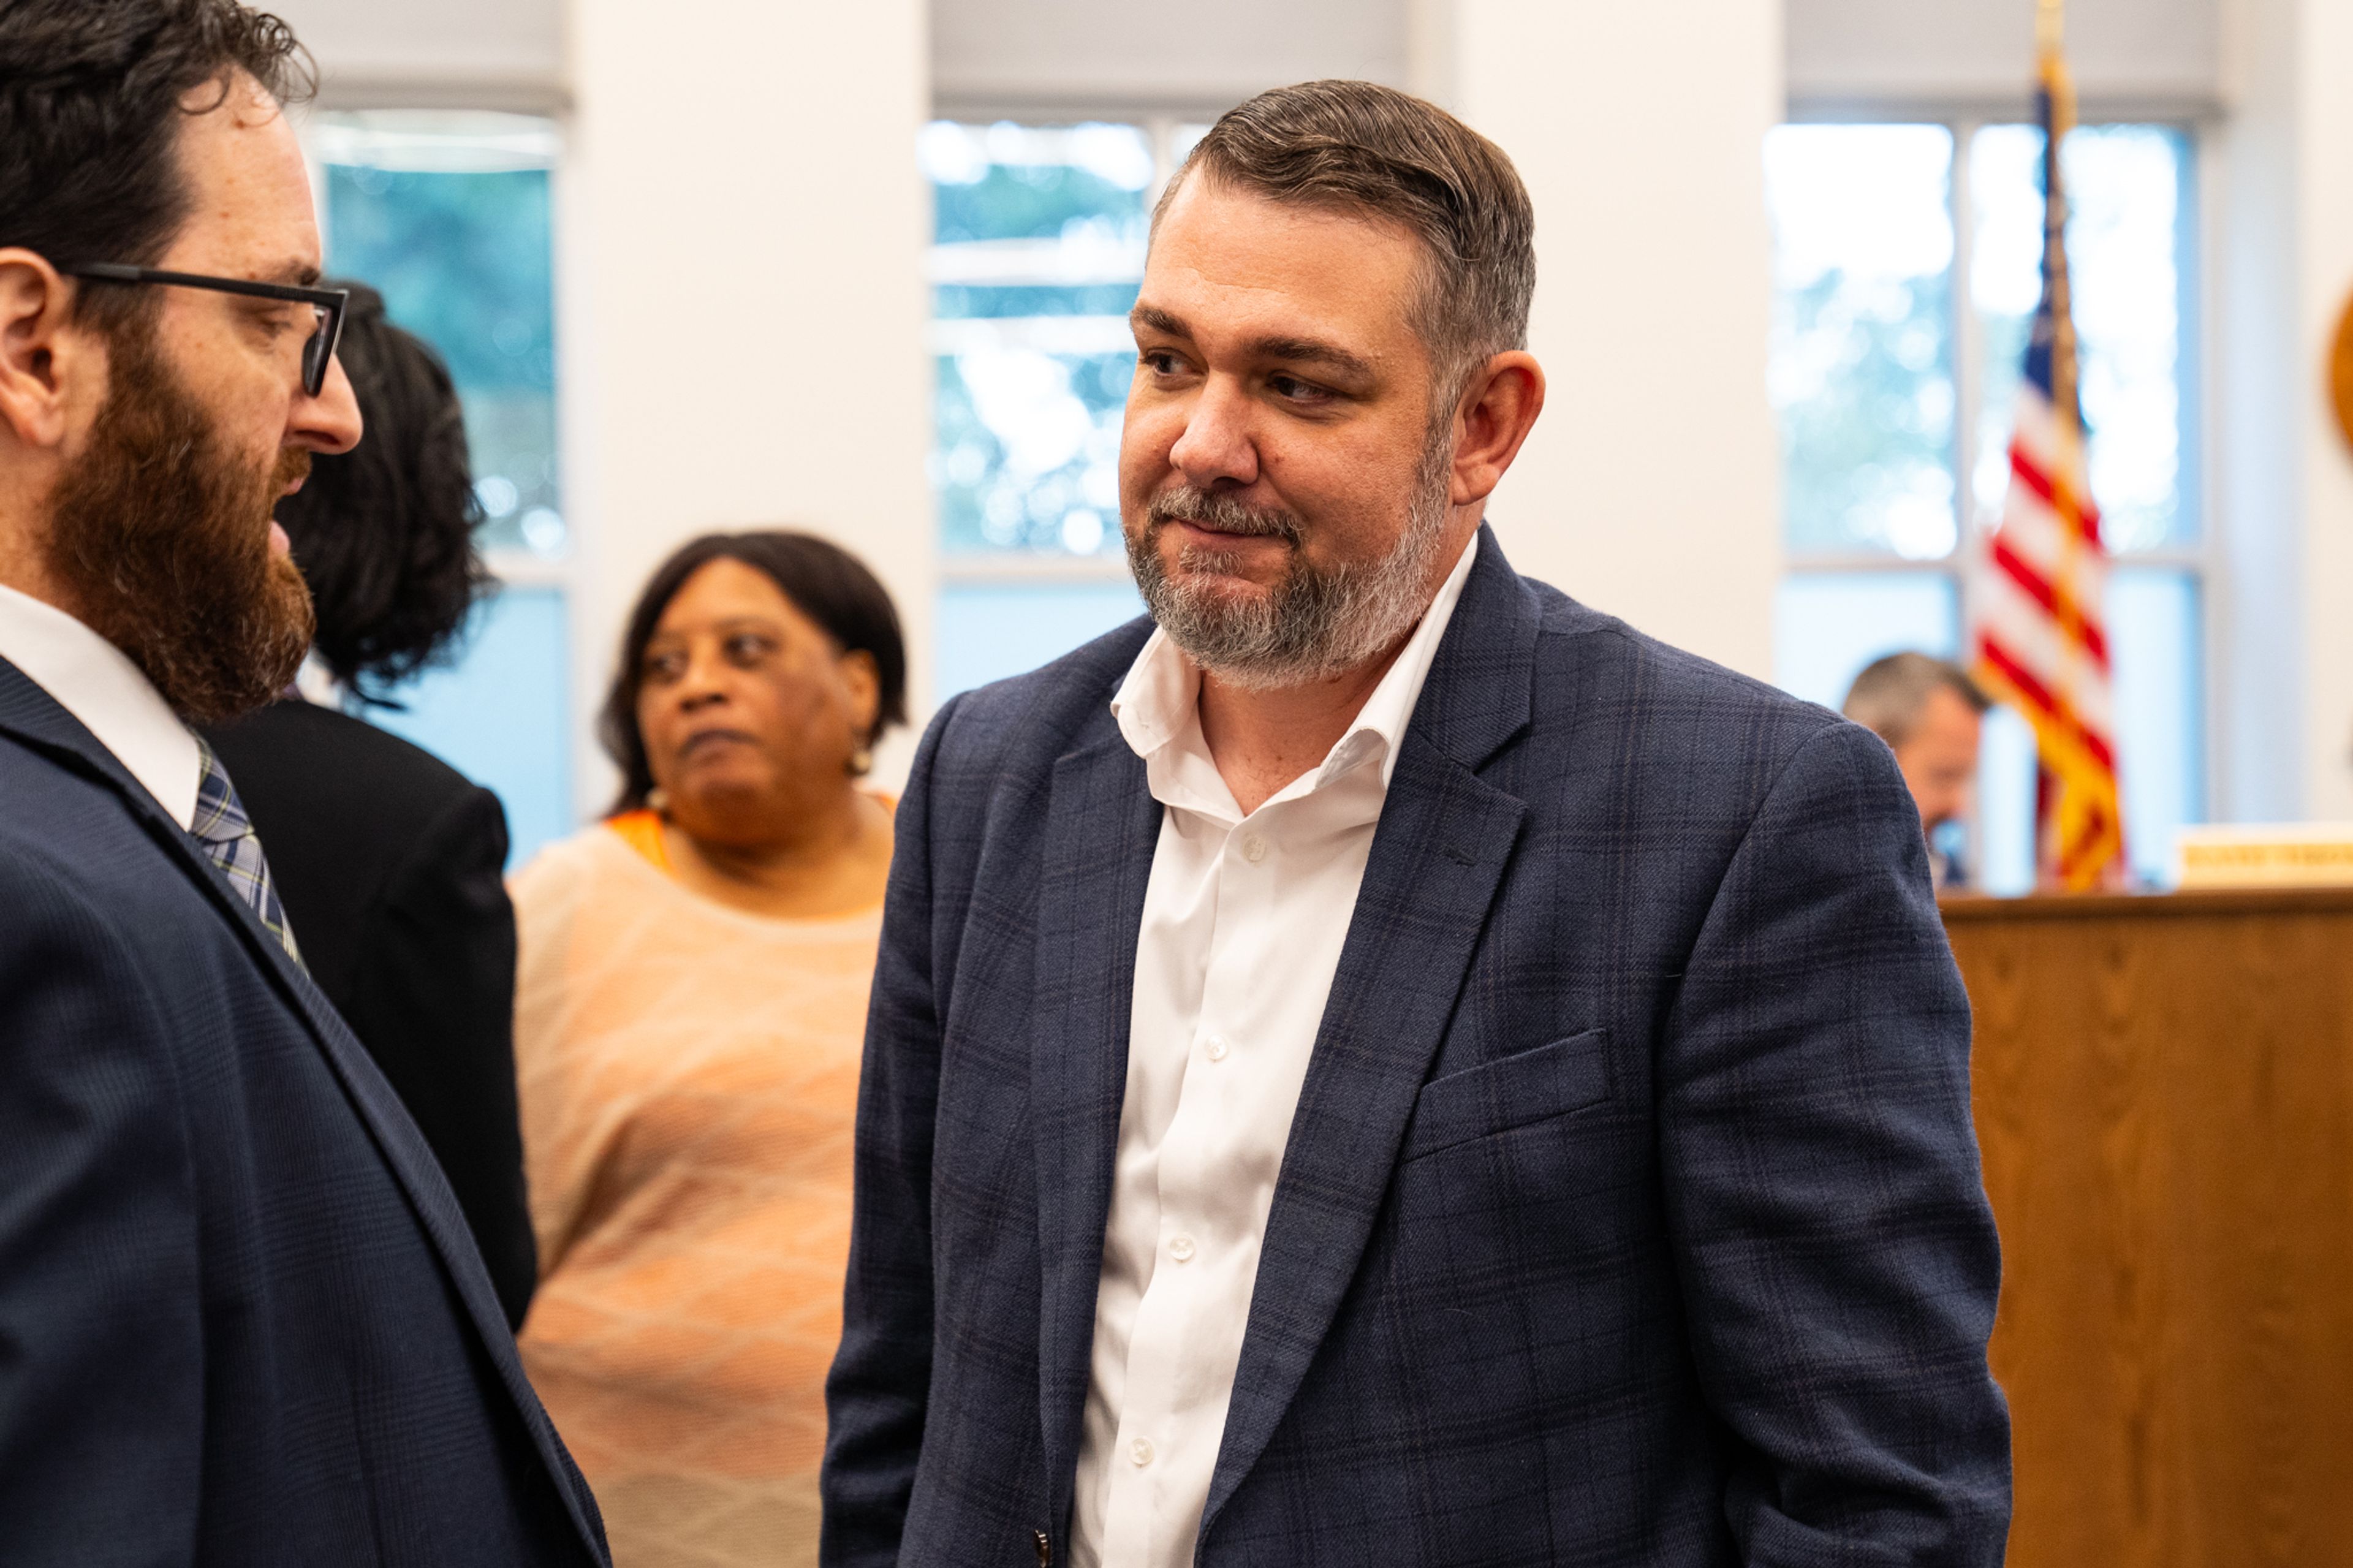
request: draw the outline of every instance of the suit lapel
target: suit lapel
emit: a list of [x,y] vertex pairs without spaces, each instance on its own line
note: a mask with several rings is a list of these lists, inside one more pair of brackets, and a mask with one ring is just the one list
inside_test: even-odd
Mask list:
[[599,1537],[565,1476],[554,1434],[522,1372],[512,1337],[469,1230],[422,1137],[343,1020],[187,833],[85,727],[14,665],[0,658],[0,730],[14,734],[62,765],[111,786],[153,841],[222,912],[311,1035],[416,1215],[527,1423],[577,1527],[592,1545]]
[[1046,819],[1039,903],[1031,1094],[1036,1150],[1041,1279],[1040,1416],[1055,1519],[1067,1518],[1089,1377],[1097,1293],[1126,1074],[1134,973],[1142,913],[1163,813],[1149,791],[1145,764],[1120,737],[1106,710],[1092,742],[1060,759],[1055,769]]
[[1522,800],[1482,781],[1474,772],[1526,724],[1539,608],[1483,527],[1477,559],[1420,697],[1397,763],[1293,1121],[1268,1223],[1224,1435],[1201,1526],[1202,1538],[1271,1438],[1334,1321],[1368,1240],[1415,1103],[1434,1058],[1526,813]]

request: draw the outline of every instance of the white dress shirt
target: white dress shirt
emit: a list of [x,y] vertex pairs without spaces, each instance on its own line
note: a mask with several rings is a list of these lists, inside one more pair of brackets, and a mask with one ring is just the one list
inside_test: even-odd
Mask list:
[[1243,1340],[1267,1218],[1294,1114],[1399,747],[1475,553],[1475,537],[1458,560],[1401,653],[1324,761],[1245,816],[1220,775],[1199,727],[1198,668],[1158,631],[1143,648],[1113,703],[1124,738],[1145,762],[1150,793],[1166,807],[1145,896],[1135,963],[1128,1064],[1098,1298],[1089,1394],[1076,1474],[1072,1560],[1078,1568],[1182,1568],[1192,1562]]
[[184,828],[194,823],[202,769],[197,742],[134,663],[102,637],[63,611],[5,585],[0,585],[0,654],[80,721]]

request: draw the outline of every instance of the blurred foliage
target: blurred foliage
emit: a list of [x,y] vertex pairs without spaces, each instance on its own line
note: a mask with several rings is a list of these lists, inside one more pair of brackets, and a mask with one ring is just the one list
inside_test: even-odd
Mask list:
[[1809,367],[1804,394],[1781,401],[1787,538],[1796,551],[1894,550],[1910,556],[1942,554],[1952,547],[1954,403],[1948,281],[1942,275],[1907,281],[1856,280],[1833,269],[1802,289],[1784,290],[1778,303],[1782,352]]
[[[933,475],[944,547],[952,553],[1027,549],[1060,552],[1113,552],[1118,550],[1117,455],[1125,400],[1134,372],[1134,354],[1043,355],[1025,350],[937,359]],[[1072,513],[1090,515],[1101,528],[1099,533],[1082,520],[1073,524]]]
[[970,184],[935,184],[935,243],[944,245],[988,240],[1059,238],[1073,225],[1102,224],[1113,237],[1134,241],[1143,238],[1145,226],[1145,193],[1128,190],[1082,168],[1060,164],[992,164],[981,179]]
[[426,174],[331,163],[326,167],[329,274],[365,281],[384,295],[391,320],[430,342],[448,364],[463,401],[477,480],[505,480],[482,487],[498,503],[484,538],[486,544],[551,550],[562,542],[561,528],[548,520],[561,510],[556,446],[555,379],[549,174],[543,170]]
[[1084,285],[941,285],[934,289],[934,316],[937,319],[1015,318],[1045,315],[1097,315],[1127,316],[1140,290],[1136,282]]

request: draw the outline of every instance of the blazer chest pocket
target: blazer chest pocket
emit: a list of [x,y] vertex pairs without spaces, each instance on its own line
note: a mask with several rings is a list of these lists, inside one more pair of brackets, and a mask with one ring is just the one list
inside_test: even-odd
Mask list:
[[1606,1029],[1594,1029],[1432,1079],[1419,1092],[1402,1158],[1408,1162],[1476,1139],[1585,1110],[1608,1100],[1611,1091]]

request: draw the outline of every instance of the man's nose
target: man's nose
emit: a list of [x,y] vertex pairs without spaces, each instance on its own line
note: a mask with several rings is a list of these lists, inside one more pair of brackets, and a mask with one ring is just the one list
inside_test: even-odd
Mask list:
[[1260,466],[1250,426],[1250,404],[1237,384],[1213,376],[1187,412],[1186,429],[1170,449],[1170,463],[1183,474],[1188,486],[1208,489],[1220,484],[1249,485],[1259,477]]
[[329,369],[320,394],[315,397],[301,394],[294,409],[288,443],[322,454],[337,454],[350,451],[362,438],[364,425],[355,395],[338,356],[330,360]]

